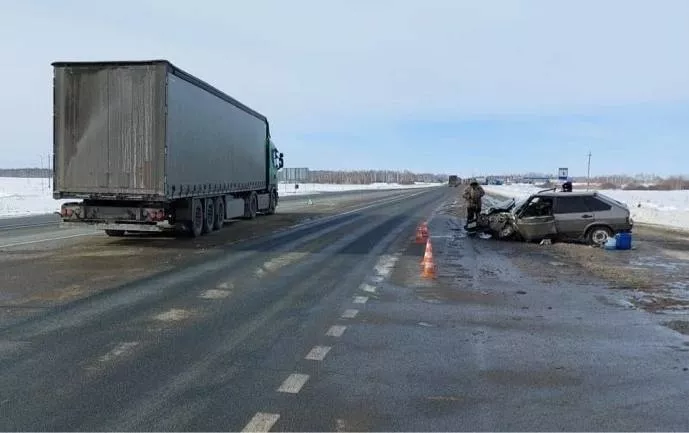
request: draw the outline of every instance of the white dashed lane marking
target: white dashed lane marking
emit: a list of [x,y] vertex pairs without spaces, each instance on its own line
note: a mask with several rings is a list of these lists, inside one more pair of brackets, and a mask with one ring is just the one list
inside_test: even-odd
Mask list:
[[310,375],[295,373],[287,377],[280,387],[276,390],[279,392],[290,393],[294,394],[298,393],[308,380]]
[[376,291],[376,287],[365,283],[360,286],[360,290],[370,293],[375,293]]
[[306,355],[305,359],[310,360],[322,361],[326,356],[331,349],[331,346],[316,346]]
[[203,292],[200,296],[203,299],[212,299],[210,300],[222,299],[226,298],[230,295],[230,291],[226,290],[224,290],[210,289]]
[[104,363],[112,361],[116,358],[123,356],[130,352],[139,345],[139,342],[126,342],[118,344],[114,349],[99,358],[99,361]]
[[368,300],[369,298],[365,296],[355,296],[353,302],[357,304],[365,304]]
[[234,283],[231,281],[227,281],[219,284],[218,284],[216,288],[220,290],[229,290],[233,288],[234,288]]
[[339,337],[341,337],[345,331],[347,327],[346,326],[338,325],[332,325],[326,333],[326,336]]
[[260,412],[255,415],[245,427],[241,432],[269,432],[275,423],[279,420],[280,416],[279,414],[267,413]]
[[347,309],[342,313],[341,317],[347,319],[352,319],[356,317],[359,311],[360,310],[352,309]]

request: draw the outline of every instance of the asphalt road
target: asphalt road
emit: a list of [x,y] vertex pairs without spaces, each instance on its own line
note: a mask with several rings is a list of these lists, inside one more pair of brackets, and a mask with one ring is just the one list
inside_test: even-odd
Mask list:
[[[59,228],[60,219],[57,214],[42,214],[17,217],[0,218],[0,249],[11,247],[15,247],[51,241],[62,241],[97,234],[102,234],[102,230],[95,230],[88,226],[77,228]],[[309,200],[316,202],[353,199],[357,198],[364,200],[384,194],[394,194],[404,190],[382,190],[370,190],[331,192],[296,195],[283,194],[280,199],[280,204],[277,212],[290,212],[300,208]]]
[[[554,265],[546,255],[512,244],[467,237],[456,218],[455,190],[442,188],[428,191],[403,192],[271,234],[232,244],[220,244],[201,255],[191,243],[186,259],[176,266],[0,327],[0,430],[100,431],[401,431],[684,430],[689,423],[686,402],[689,397],[689,349],[684,336],[660,325],[648,314],[603,301],[607,288],[598,280],[565,263]],[[425,246],[414,242],[415,226],[428,218],[437,273],[435,280],[421,278],[419,264]],[[543,279],[549,268],[560,270],[557,280]]]
[[[0,237],[3,231],[42,228],[49,230],[57,229],[59,224],[59,216],[56,214],[41,214],[37,215],[33,215],[16,217],[0,218]],[[281,203],[288,203],[298,201],[313,199],[346,197],[359,196],[372,193],[384,191],[401,191],[399,190],[387,190],[382,189],[378,190],[370,190],[330,192],[296,195],[284,194],[280,197]]]

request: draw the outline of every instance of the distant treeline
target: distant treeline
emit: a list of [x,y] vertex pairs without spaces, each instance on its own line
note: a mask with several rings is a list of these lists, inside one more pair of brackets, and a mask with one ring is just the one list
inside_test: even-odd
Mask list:
[[426,182],[430,183],[439,182],[447,182],[449,176],[443,174],[415,173],[407,171],[369,170],[353,171],[310,170],[308,183],[348,184],[396,183],[401,184],[413,184],[416,182]]
[[0,177],[25,178],[48,178],[52,177],[52,170],[45,168],[26,168],[4,169],[0,169]]
[[[448,176],[443,174],[417,173],[413,173],[409,171],[393,171],[385,170],[339,171],[317,170],[308,172],[308,183],[351,184],[389,183],[410,184],[417,182],[447,182]],[[0,177],[37,178],[50,178],[52,175],[52,171],[48,169],[34,168],[21,168],[19,169],[0,169]]]

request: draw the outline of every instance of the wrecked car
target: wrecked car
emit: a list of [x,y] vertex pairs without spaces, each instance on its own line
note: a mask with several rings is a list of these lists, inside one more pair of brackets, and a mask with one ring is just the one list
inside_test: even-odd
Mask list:
[[583,241],[596,246],[603,246],[609,238],[620,232],[631,232],[633,225],[629,209],[626,205],[603,194],[594,191],[578,192],[560,192],[553,189],[541,191],[526,198],[518,200],[512,199],[487,207],[479,216],[477,224],[480,231],[491,234],[494,238],[522,240],[529,242],[538,241],[545,239],[565,241]]

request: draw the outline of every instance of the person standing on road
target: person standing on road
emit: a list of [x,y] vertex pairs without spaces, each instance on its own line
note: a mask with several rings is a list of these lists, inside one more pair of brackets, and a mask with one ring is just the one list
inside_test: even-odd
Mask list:
[[486,193],[476,180],[472,180],[469,186],[464,190],[463,197],[465,199],[467,208],[467,225],[472,222],[476,221],[480,212],[481,212],[482,198]]

